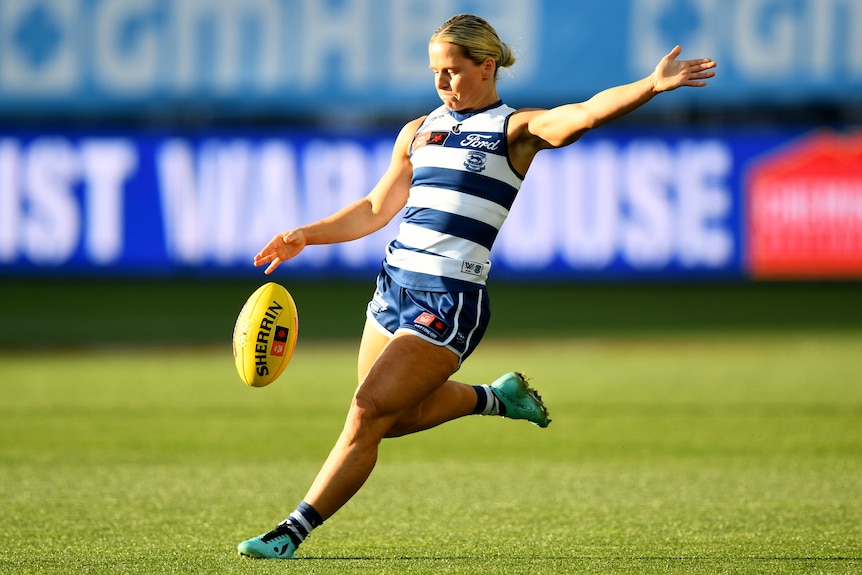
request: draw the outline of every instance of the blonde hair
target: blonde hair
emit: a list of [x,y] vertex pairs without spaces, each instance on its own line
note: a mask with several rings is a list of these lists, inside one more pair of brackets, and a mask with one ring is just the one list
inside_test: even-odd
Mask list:
[[495,29],[485,20],[480,17],[469,14],[460,14],[452,17],[439,27],[430,38],[429,43],[440,42],[448,42],[459,46],[463,49],[465,57],[480,66],[489,56],[496,62],[495,77],[500,68],[513,66],[516,59],[509,46],[501,41]]

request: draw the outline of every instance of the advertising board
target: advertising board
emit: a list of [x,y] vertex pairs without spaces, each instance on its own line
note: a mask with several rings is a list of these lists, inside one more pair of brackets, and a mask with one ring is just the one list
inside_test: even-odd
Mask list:
[[842,137],[829,132],[812,134],[770,153],[752,165],[745,183],[747,194],[747,249],[750,273],[762,278],[811,276],[818,277],[862,275],[862,136]]
[[[534,163],[492,252],[492,277],[528,279],[645,278],[688,279],[709,278],[843,276],[862,276],[862,134],[851,133],[776,131],[666,132],[604,129],[564,149],[542,152]],[[386,168],[395,134],[384,131],[351,136],[334,136],[311,132],[273,133],[238,131],[202,134],[102,133],[0,133],[0,273],[8,275],[42,272],[61,274],[252,274],[252,256],[276,233],[323,217],[366,194]],[[385,245],[397,230],[396,220],[385,229],[359,241],[334,246],[315,246],[287,265],[288,273],[305,276],[345,276],[377,272]]]
[[156,112],[205,107],[212,116],[276,111],[295,114],[328,114],[336,106],[358,115],[388,112],[393,106],[419,114],[436,101],[427,59],[427,41],[438,25],[459,12],[474,12],[488,19],[514,51],[519,61],[502,79],[507,101],[517,106],[548,106],[587,98],[600,89],[646,76],[675,44],[682,44],[684,57],[710,57],[719,63],[720,72],[707,91],[679,91],[654,106],[796,103],[857,103],[862,87],[862,3],[857,0],[495,0],[242,0],[5,0],[0,3],[0,114],[52,112],[63,115]]

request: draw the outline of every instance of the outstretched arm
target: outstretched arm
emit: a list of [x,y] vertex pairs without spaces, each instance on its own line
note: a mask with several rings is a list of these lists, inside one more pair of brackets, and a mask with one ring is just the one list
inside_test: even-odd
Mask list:
[[636,82],[607,89],[598,93],[585,102],[564,105],[548,110],[529,110],[524,112],[520,122],[522,129],[520,137],[535,140],[530,144],[535,150],[565,146],[575,141],[588,131],[603,125],[632,111],[646,103],[658,93],[682,87],[702,87],[706,85],[706,80],[714,76],[715,62],[708,58],[688,60],[677,60],[682,48],[677,45],[672,51],[663,57],[650,75]]
[[308,245],[346,242],[366,236],[384,227],[406,204],[412,173],[412,166],[409,159],[409,146],[422,117],[405,125],[397,137],[389,167],[369,194],[328,217],[313,223],[275,235],[254,258],[254,266],[268,265],[264,273],[269,275],[282,263],[296,256]]

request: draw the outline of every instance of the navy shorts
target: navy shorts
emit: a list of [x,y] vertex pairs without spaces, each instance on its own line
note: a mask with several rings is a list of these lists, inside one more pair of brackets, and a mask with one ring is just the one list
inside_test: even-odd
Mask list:
[[484,335],[490,318],[490,307],[485,287],[465,292],[429,292],[404,288],[395,283],[384,270],[377,278],[377,288],[367,307],[367,316],[382,332],[391,335],[399,331],[406,330],[434,344],[448,348],[456,354],[462,362],[474,351]]

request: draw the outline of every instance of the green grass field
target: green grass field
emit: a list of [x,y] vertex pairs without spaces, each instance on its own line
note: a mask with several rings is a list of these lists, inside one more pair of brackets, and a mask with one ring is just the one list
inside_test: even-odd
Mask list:
[[[504,289],[496,309],[499,327],[458,374],[465,382],[488,382],[508,369],[525,369],[548,402],[554,423],[546,430],[501,418],[469,417],[418,435],[384,442],[378,467],[361,493],[304,544],[295,562],[255,561],[236,557],[236,543],[270,528],[297,504],[337,435],[354,385],[355,343],[344,337],[357,327],[353,294],[330,308],[303,295],[299,343],[294,360],[280,380],[264,390],[247,388],[235,374],[226,333],[248,287],[231,285],[201,295],[200,309],[221,297],[231,301],[224,311],[184,318],[178,312],[152,317],[172,296],[133,285],[112,304],[71,290],[60,317],[56,307],[30,305],[52,290],[45,286],[5,286],[0,360],[0,573],[291,573],[450,574],[673,573],[854,574],[862,572],[862,332],[853,286],[785,288],[769,285],[746,295],[731,287],[720,299],[714,288],[671,288],[658,299],[659,288],[574,289],[582,308],[560,316],[541,315],[564,290],[528,293],[532,311],[517,318]],[[584,321],[605,307],[605,323]],[[340,316],[347,304],[354,306],[352,317]]]

